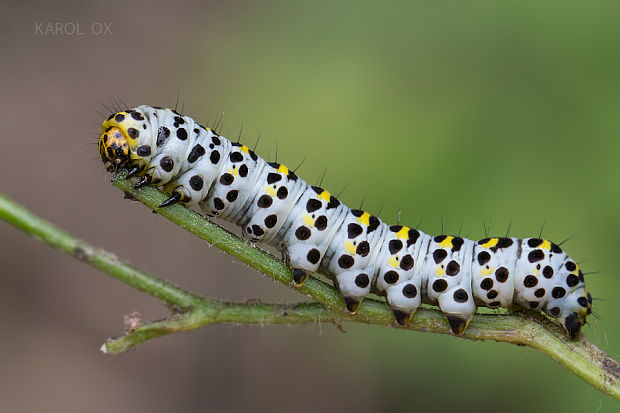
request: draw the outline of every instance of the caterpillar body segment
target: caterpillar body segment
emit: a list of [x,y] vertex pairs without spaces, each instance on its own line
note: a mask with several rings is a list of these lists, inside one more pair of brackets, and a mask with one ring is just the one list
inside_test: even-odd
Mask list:
[[208,216],[216,216],[239,225],[243,236],[253,242],[263,242],[280,250],[293,272],[295,284],[302,285],[311,273],[320,272],[333,279],[344,300],[347,311],[355,313],[365,296],[371,291],[384,295],[399,324],[406,325],[422,302],[438,306],[448,319],[452,331],[457,334],[464,333],[478,306],[496,308],[517,305],[530,310],[541,310],[559,321],[570,337],[576,337],[591,311],[592,297],[586,292],[583,275],[577,264],[557,245],[544,239],[497,237],[475,241],[452,235],[430,236],[416,229],[399,225],[388,225],[368,212],[349,208],[324,189],[309,185],[284,165],[266,162],[245,145],[230,141],[188,117],[169,109],[143,105],[133,109],[112,114],[104,121],[98,145],[100,157],[109,171],[122,167],[141,177],[136,187],[152,184],[162,187],[171,196],[161,207],[178,202],[199,206]]

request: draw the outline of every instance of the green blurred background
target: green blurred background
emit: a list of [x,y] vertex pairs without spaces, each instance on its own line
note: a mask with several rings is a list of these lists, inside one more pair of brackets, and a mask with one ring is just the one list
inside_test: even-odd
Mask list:
[[[620,238],[619,202],[620,154],[620,6],[616,1],[332,2],[74,2],[36,3],[5,1],[0,22],[0,118],[2,126],[1,191],[74,234],[197,293],[232,300],[294,301],[301,297],[185,233],[139,204],[123,200],[96,158],[95,140],[108,104],[119,98],[130,104],[174,105],[206,124],[223,112],[223,134],[236,137],[243,124],[243,139],[251,146],[262,132],[258,153],[269,159],[274,156],[293,167],[307,157],[298,173],[314,184],[327,169],[324,186],[335,192],[347,185],[341,199],[355,207],[366,197],[364,206],[389,222],[401,221],[433,234],[445,231],[482,239],[486,222],[492,234],[504,234],[511,221],[513,236],[543,235],[557,242],[576,234],[564,247],[589,273],[587,284],[597,302],[584,334],[616,359],[620,356],[618,246]],[[0,331],[0,402],[2,411],[94,412],[125,411],[354,411],[539,411],[552,408],[567,411],[618,411],[619,405],[540,353],[521,347],[348,324],[345,335],[330,325],[261,327],[218,326],[190,334],[169,336],[114,358],[97,352],[104,339],[122,332],[122,315],[138,309],[147,321],[168,314],[158,302],[50,249],[6,225],[0,223]],[[77,22],[83,35],[40,34],[35,28],[38,23]],[[111,35],[91,33],[92,23],[111,24]]]

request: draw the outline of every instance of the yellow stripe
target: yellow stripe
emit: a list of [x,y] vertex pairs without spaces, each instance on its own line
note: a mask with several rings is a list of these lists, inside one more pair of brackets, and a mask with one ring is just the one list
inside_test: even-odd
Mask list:
[[289,169],[285,166],[284,165],[280,165],[278,169],[276,170],[280,173],[285,174],[283,175],[288,175],[289,171]]
[[317,198],[325,200],[327,202],[331,201],[330,200],[330,194],[327,190],[323,190],[323,192],[317,196],[319,197]]
[[453,247],[452,243],[453,237],[451,236],[447,236],[442,242],[438,244],[440,247],[445,248],[451,248]]
[[358,222],[367,226],[369,226],[369,219],[370,215],[368,212],[364,212],[361,216],[357,218],[357,220]]
[[248,147],[244,145],[243,144],[240,148],[241,150],[247,154],[249,151]]
[[401,230],[396,233],[395,234],[396,237],[400,239],[409,239],[408,233],[410,228],[403,226],[401,229]]
[[487,243],[483,244],[481,244],[482,247],[487,248],[491,248],[496,246],[498,242],[498,238],[491,238]]

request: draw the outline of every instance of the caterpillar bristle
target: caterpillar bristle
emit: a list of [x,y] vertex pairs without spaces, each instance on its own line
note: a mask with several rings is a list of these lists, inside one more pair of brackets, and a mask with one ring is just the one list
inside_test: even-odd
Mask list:
[[457,235],[448,235],[448,219],[441,218],[441,235],[431,236],[419,230],[401,224],[401,210],[397,215],[397,225],[388,225],[379,218],[383,204],[375,215],[363,210],[366,195],[362,198],[359,209],[350,209],[339,200],[347,185],[335,196],[321,187],[327,170],[325,168],[317,186],[311,186],[295,174],[307,157],[293,170],[278,162],[278,145],[276,141],[274,162],[267,162],[255,153],[261,134],[257,137],[253,150],[239,142],[232,142],[219,134],[223,125],[223,112],[217,117],[212,129],[205,128],[191,118],[178,113],[178,94],[174,110],[143,105],[130,110],[120,109],[124,102],[113,99],[113,113],[104,121],[97,149],[106,170],[128,169],[127,178],[140,177],[134,188],[139,189],[151,184],[160,186],[170,195],[158,208],[180,203],[188,206],[199,205],[207,216],[220,218],[240,226],[242,235],[251,242],[268,244],[282,252],[285,262],[292,270],[292,284],[300,289],[313,272],[332,278],[343,299],[344,308],[351,314],[356,314],[366,296],[372,291],[385,297],[398,325],[406,326],[422,303],[438,306],[444,314],[453,333],[459,335],[465,332],[478,307],[494,309],[516,306],[532,311],[542,311],[559,322],[571,338],[576,337],[592,311],[592,299],[585,289],[584,272],[559,246],[572,237],[557,245],[542,238],[543,223],[538,238],[510,238],[511,219],[504,237],[489,237],[491,222],[483,220],[485,239],[476,241],[461,237],[464,225],[461,220]]

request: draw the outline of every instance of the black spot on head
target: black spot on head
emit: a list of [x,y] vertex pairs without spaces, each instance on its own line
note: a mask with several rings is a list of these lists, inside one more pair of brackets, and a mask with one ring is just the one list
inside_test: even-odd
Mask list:
[[224,203],[220,198],[216,197],[213,201],[215,209],[217,210],[221,210],[225,208],[225,204]]
[[505,267],[499,267],[495,272],[495,276],[498,282],[503,283],[508,280],[509,274],[509,270]]
[[238,195],[238,190],[231,190],[227,193],[226,198],[227,200],[232,203],[233,202],[237,199]]
[[362,234],[363,233],[363,229],[359,224],[355,223],[349,223],[347,229],[348,237],[349,239],[353,239]]
[[356,276],[355,280],[355,284],[360,288],[366,288],[369,284],[370,282],[368,274],[362,273]]
[[187,139],[188,135],[187,130],[184,128],[179,128],[176,133],[176,135],[178,139],[183,141]]
[[477,260],[480,266],[482,266],[489,262],[491,259],[491,255],[486,251],[481,251],[477,256]]
[[347,269],[353,266],[354,262],[354,259],[350,255],[344,254],[339,257],[338,262],[338,266],[339,264],[340,268]]
[[415,285],[411,284],[407,284],[403,287],[402,292],[403,296],[407,298],[415,298],[417,295],[417,289]]
[[528,262],[533,263],[544,259],[545,255],[543,251],[541,249],[537,249],[532,251],[528,254]]
[[488,292],[486,296],[487,296],[488,299],[495,299],[498,295],[498,291],[494,290],[492,290]]
[[447,256],[448,255],[446,250],[442,249],[438,249],[433,252],[433,258],[435,263],[438,264],[444,260]]
[[484,290],[490,290],[493,286],[493,280],[490,278],[484,278],[480,283],[480,288]]
[[264,231],[261,227],[255,224],[253,226],[252,224],[252,229],[255,236],[260,236],[264,235],[265,232]]
[[552,267],[550,266],[545,266],[542,272],[543,276],[548,279],[552,278],[554,273],[554,271]]
[[280,186],[282,187],[279,187],[276,194],[279,199],[286,199],[288,195],[288,189],[284,186]]
[[401,241],[397,239],[394,239],[389,241],[388,246],[390,254],[393,255],[395,254],[402,249],[403,245],[402,241]]
[[306,206],[306,211],[309,213],[315,212],[316,210],[321,209],[322,205],[322,202],[316,199],[312,198],[307,201]]
[[505,237],[503,237],[498,239],[498,243],[495,245],[499,248],[508,248],[513,245],[513,241],[511,238]]
[[367,233],[370,233],[377,229],[380,224],[380,220],[376,217],[371,215],[369,219],[369,225],[367,229]]
[[526,276],[523,282],[524,286],[528,288],[531,288],[537,285],[538,284],[538,280],[535,276],[530,274]]
[[125,117],[124,115],[119,113],[115,116],[115,120],[116,122],[120,122],[124,121]]
[[195,175],[191,177],[189,181],[191,188],[195,190],[196,191],[200,191],[203,187],[204,182],[202,177],[198,175]]
[[277,215],[275,214],[269,214],[264,220],[265,226],[270,229],[274,227],[277,223]]
[[215,150],[211,152],[210,157],[210,161],[213,163],[211,164],[216,164],[218,163],[220,159],[220,155],[219,151]]
[[319,230],[320,231],[324,231],[322,230],[326,229],[328,222],[328,218],[324,215],[320,215],[315,221],[315,225],[314,223],[315,228]]
[[[190,153],[187,158],[188,162],[192,163],[199,159],[199,158],[205,154],[205,149],[200,144],[196,144],[192,149]],[[219,152],[218,155],[219,157]]]
[[311,230],[305,226],[301,226],[296,229],[295,234],[297,239],[300,240],[307,240],[311,235]]
[[235,152],[237,151],[230,153],[229,158],[231,162],[235,163],[243,161],[244,157],[243,156],[240,152]]
[[463,288],[456,290],[453,295],[454,300],[458,303],[465,303],[468,299],[469,298],[468,294]]
[[579,279],[576,275],[572,274],[571,274],[566,278],[566,282],[569,287],[573,287],[575,286],[579,283]]
[[356,254],[360,255],[360,256],[364,257],[368,255],[370,251],[370,246],[368,242],[366,241],[361,241],[357,246],[356,250]]
[[393,284],[397,282],[399,278],[399,274],[395,271],[391,270],[389,271],[388,271],[384,274],[384,278],[385,282],[389,284]]
[[307,260],[312,264],[317,264],[319,261],[321,257],[320,251],[318,249],[312,248],[307,254]]
[[173,159],[169,156],[164,156],[164,157],[160,159],[160,165],[162,169],[166,172],[170,172],[172,171],[174,167],[174,163]]
[[534,295],[538,298],[542,298],[545,294],[546,292],[544,288],[538,288],[534,293]]
[[133,139],[137,139],[139,135],[139,131],[137,129],[133,128],[128,128],[128,133],[129,137]]
[[405,271],[407,271],[414,267],[414,261],[413,257],[409,254],[407,254],[401,259],[400,264],[400,268]]
[[565,296],[566,292],[566,291],[564,288],[560,287],[554,287],[551,294],[553,298],[558,299],[559,299]]
[[438,279],[433,283],[432,287],[435,292],[442,292],[446,290],[448,286],[448,283],[443,279]]
[[248,168],[246,164],[242,164],[239,169],[239,173],[240,177],[246,177],[248,174]]
[[257,206],[261,208],[267,208],[271,206],[273,202],[273,200],[271,196],[266,194],[263,194],[257,201]]
[[459,263],[453,260],[452,260],[447,264],[446,269],[446,274],[450,276],[456,276],[460,271],[460,267]]
[[567,261],[565,265],[566,269],[570,272],[572,272],[576,270],[576,264],[573,262],[571,261]]
[[531,248],[535,248],[542,244],[543,242],[543,240],[538,238],[532,238],[527,241],[529,247]]
[[234,180],[234,176],[232,174],[228,173],[224,173],[220,178],[220,183],[227,186],[232,184]]
[[276,183],[282,179],[282,177],[280,174],[270,172],[272,173],[268,173],[267,178],[267,183],[270,184]]

